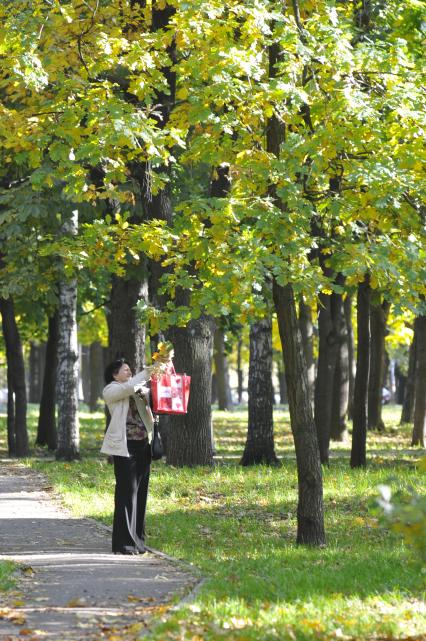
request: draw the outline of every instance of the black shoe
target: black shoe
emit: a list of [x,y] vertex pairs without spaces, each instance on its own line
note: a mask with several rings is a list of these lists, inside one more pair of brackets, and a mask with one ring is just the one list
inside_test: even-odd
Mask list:
[[135,547],[129,546],[124,546],[124,547],[117,551],[114,551],[115,554],[132,555],[136,555],[139,553],[137,549]]

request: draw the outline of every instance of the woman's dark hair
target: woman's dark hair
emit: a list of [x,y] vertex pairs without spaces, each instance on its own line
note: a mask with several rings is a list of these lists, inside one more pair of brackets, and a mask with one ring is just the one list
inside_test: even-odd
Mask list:
[[118,373],[121,368],[123,364],[127,364],[130,368],[129,362],[124,358],[119,358],[111,362],[105,369],[104,374],[104,378],[106,385],[114,381],[114,376]]

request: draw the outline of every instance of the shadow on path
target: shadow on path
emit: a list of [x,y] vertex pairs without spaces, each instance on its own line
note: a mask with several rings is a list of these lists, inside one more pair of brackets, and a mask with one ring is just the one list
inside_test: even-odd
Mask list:
[[19,586],[22,598],[3,599],[0,609],[0,640],[5,641],[45,639],[49,641],[75,641],[107,638],[113,634],[124,634],[132,627],[141,634],[149,619],[159,608],[189,591],[198,581],[179,564],[161,554],[152,553],[129,557],[111,554],[110,529],[89,519],[74,519],[49,496],[45,477],[14,462],[2,460],[0,474],[0,560],[11,560],[21,564],[22,579]]

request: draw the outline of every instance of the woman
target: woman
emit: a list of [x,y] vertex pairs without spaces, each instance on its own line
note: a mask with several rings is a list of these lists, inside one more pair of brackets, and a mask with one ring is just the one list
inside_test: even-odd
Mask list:
[[[103,391],[103,396],[111,416],[100,452],[113,456],[116,483],[115,490],[115,504],[112,541],[112,551],[117,554],[142,554],[146,551],[144,543],[145,527],[145,516],[150,469],[151,453],[148,432],[152,432],[154,419],[148,401],[149,390],[148,385],[152,368],[146,368],[134,376],[126,359],[120,358],[109,364],[105,370],[105,378],[106,386]],[[163,365],[158,363],[162,370]]]

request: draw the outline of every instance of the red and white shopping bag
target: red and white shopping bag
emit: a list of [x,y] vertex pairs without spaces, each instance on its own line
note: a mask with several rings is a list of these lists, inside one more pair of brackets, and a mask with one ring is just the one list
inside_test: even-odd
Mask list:
[[153,404],[153,412],[157,414],[164,414],[177,415],[187,413],[191,377],[184,374],[176,374],[174,368],[170,368],[169,373],[151,376],[151,393]]

